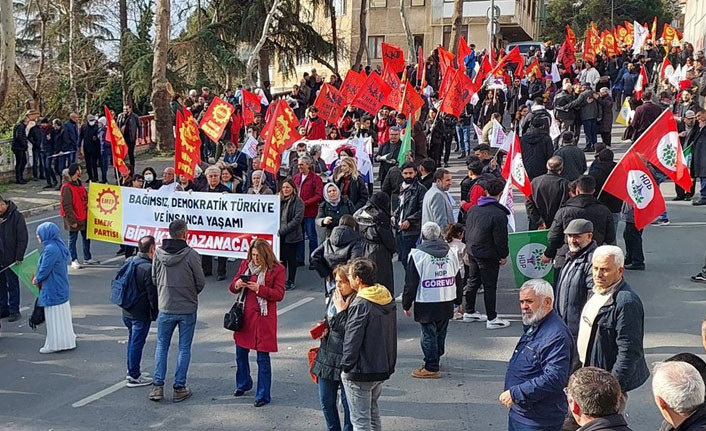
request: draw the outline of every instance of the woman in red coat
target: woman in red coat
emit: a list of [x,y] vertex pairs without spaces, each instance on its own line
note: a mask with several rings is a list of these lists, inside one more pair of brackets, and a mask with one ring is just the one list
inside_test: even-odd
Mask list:
[[[285,269],[277,260],[268,242],[262,239],[257,239],[251,244],[246,261],[242,261],[234,279],[230,286],[230,291],[236,294],[246,288],[243,325],[240,331],[234,333],[236,348],[236,390],[233,395],[237,397],[242,396],[253,387],[253,381],[250,374],[249,355],[250,350],[257,350],[258,379],[254,406],[260,407],[270,402],[271,374],[270,352],[277,352],[277,316],[276,303],[284,299]],[[247,282],[241,280],[241,275],[246,276]]]

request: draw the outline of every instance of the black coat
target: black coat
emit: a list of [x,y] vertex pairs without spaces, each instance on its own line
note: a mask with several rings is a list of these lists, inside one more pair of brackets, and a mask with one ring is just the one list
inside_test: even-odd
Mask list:
[[625,418],[620,414],[615,414],[597,418],[591,421],[579,429],[581,431],[633,431],[627,425]]
[[[379,150],[377,154],[376,159],[379,163],[379,175],[381,183],[384,182],[385,177],[392,166],[394,166],[397,164],[397,160],[401,146],[401,141],[396,144],[393,144],[388,141],[380,146]],[[386,159],[390,162],[380,161],[379,162],[378,157],[386,156],[384,155],[388,155],[390,156]]]
[[569,181],[556,174],[551,173],[547,173],[536,178],[531,182],[532,190],[532,199],[526,201],[526,207],[529,218],[537,225],[544,223],[546,227],[550,227],[559,208],[565,203],[568,198],[568,189]]
[[573,181],[579,178],[587,169],[587,165],[585,153],[575,145],[568,144],[562,146],[555,151],[554,155],[562,157],[563,163],[563,170],[561,176],[565,178],[569,181]]
[[41,150],[41,146],[44,139],[44,132],[39,124],[35,124],[29,131],[27,137],[28,140],[32,145],[33,152]]
[[618,163],[611,161],[605,161],[595,160],[591,165],[589,169],[588,174],[596,179],[596,189],[594,194],[602,204],[606,205],[612,214],[620,213],[622,208],[622,200],[606,192],[600,193],[609,175],[616,165]]
[[508,241],[507,216],[510,211],[497,201],[493,202],[486,202],[482,197],[478,204],[472,207],[468,212],[466,222],[465,238],[466,248],[469,255],[479,259],[490,259],[496,261],[509,256]]
[[554,151],[552,139],[548,133],[538,128],[530,128],[528,132],[521,137],[520,143],[522,154],[522,160],[527,174],[531,180],[546,173],[547,170],[546,165],[547,161],[552,157]]
[[398,205],[393,214],[398,226],[395,226],[396,230],[401,222],[406,221],[410,222],[410,227],[406,230],[399,230],[397,234],[405,236],[419,236],[421,232],[422,206],[424,195],[427,191],[425,187],[415,180],[404,192],[400,191],[400,195],[404,194],[405,198],[401,206]]
[[592,291],[594,285],[592,275],[592,261],[593,253],[598,246],[593,240],[587,247],[580,251],[575,255],[570,252],[567,255],[567,259],[559,275],[558,280],[554,289],[555,295],[554,308],[560,317],[569,328],[574,338],[577,339],[580,324],[581,312]]
[[700,128],[696,125],[694,126],[687,136],[686,144],[684,145],[684,149],[690,145],[693,145],[691,172],[692,177],[706,177],[706,127]]
[[388,288],[389,291],[394,294],[394,275],[392,261],[392,256],[396,249],[396,242],[392,231],[389,214],[370,204],[367,204],[355,213],[354,217],[359,226],[359,230],[363,240],[363,255],[376,263],[377,269],[377,282],[382,285]]
[[637,388],[646,382],[650,374],[644,355],[643,345],[644,333],[644,310],[640,299],[623,278],[614,289],[613,300],[609,305],[601,307],[592,326],[592,333],[589,342],[584,366],[594,366],[611,372],[618,380],[623,392],[627,392]]
[[[304,240],[304,239],[301,227],[303,222],[304,212],[304,202],[296,195],[293,202],[288,206],[286,217],[286,224],[280,223],[279,233],[280,239],[283,243],[292,244],[297,243]],[[284,209],[284,203],[282,203],[282,209]]]
[[341,177],[335,182],[341,192],[341,194],[347,196],[354,208],[354,211],[359,209],[366,203],[369,196],[367,186],[363,178],[359,176],[356,180],[349,176],[349,182],[348,189],[346,193],[343,192],[344,188],[345,178]]
[[[333,228],[339,225],[340,220],[343,215],[353,215],[356,209],[348,198],[347,196],[341,196],[339,203],[335,208],[329,201],[324,201],[320,203],[318,213],[315,221],[316,225],[323,227],[325,230],[326,239],[329,237]],[[323,222],[326,217],[332,217],[332,223],[328,225],[324,225]]]
[[706,404],[703,404],[698,407],[696,411],[685,420],[679,427],[675,428],[672,425],[665,421],[661,424],[660,431],[706,431]]
[[327,335],[321,338],[320,345],[315,361],[312,368],[312,373],[320,378],[337,381],[340,381],[341,367],[341,363],[343,351],[343,343],[345,335],[345,327],[348,315],[348,310],[344,310],[330,317],[328,312],[332,307],[335,312],[333,301],[330,301],[327,307],[327,313],[325,317],[325,323],[328,330]]
[[131,319],[143,321],[155,321],[158,314],[158,296],[156,287],[153,282],[152,275],[152,264],[148,256],[142,253],[138,253],[136,257],[130,259],[143,259],[135,268],[135,277],[137,289],[140,294],[138,301],[130,309],[123,309],[123,316]]
[[28,141],[26,133],[26,128],[25,123],[21,122],[14,126],[13,132],[12,151],[27,151],[28,147]]
[[349,226],[344,225],[334,227],[331,234],[311,255],[311,264],[317,272],[322,278],[331,277],[333,269],[337,266],[344,264],[357,257],[363,257],[363,245],[360,233]]
[[607,133],[611,132],[612,128],[613,120],[613,113],[612,109],[613,105],[613,100],[609,93],[597,99],[597,102],[601,108],[601,116],[600,120],[598,124],[598,133]]
[[101,145],[100,140],[98,136],[99,127],[97,123],[94,123],[94,125],[85,124],[81,127],[79,137],[79,146],[82,147],[84,154],[100,155]]
[[575,118],[575,111],[572,109],[567,110],[559,109],[564,107],[571,103],[576,97],[573,93],[569,93],[563,90],[556,94],[554,101],[555,113],[556,118],[562,122],[573,123]]
[[28,232],[24,218],[13,201],[7,201],[8,208],[0,219],[0,236],[2,255],[0,262],[3,268],[17,261],[23,260],[28,244]]
[[611,212],[606,206],[602,204],[592,195],[585,194],[581,194],[567,200],[564,205],[556,214],[548,234],[548,246],[544,253],[548,258],[555,258],[555,265],[559,267],[563,265],[565,255],[568,249],[565,243],[564,230],[572,220],[580,218],[590,220],[593,224],[593,238],[599,246],[605,244],[614,244],[616,237],[615,228]]
[[385,193],[390,197],[391,206],[390,213],[394,212],[397,208],[399,204],[399,196],[400,186],[403,181],[401,171],[398,166],[393,166],[388,172],[388,174],[382,184],[381,190]]

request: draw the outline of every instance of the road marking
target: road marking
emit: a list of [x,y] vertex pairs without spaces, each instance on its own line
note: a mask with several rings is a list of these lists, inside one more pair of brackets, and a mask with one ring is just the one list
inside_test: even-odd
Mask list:
[[[123,380],[94,394],[80,400],[72,404],[72,408],[79,408],[98,400],[119,390],[126,386],[126,381]],[[306,297],[278,310],[278,316],[282,315],[290,311],[314,300],[314,297]]]
[[102,398],[117,391],[122,388],[126,386],[126,380],[123,380],[107,388],[87,397],[72,404],[72,408],[77,408],[82,407],[92,402]]
[[26,222],[26,225],[29,225],[42,222],[45,221],[51,220],[56,218],[60,218],[60,215],[54,215],[56,216],[47,217],[36,220]]

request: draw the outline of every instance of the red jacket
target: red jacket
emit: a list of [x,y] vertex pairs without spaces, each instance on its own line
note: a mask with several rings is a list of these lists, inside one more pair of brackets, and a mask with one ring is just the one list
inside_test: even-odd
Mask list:
[[[242,330],[233,333],[235,344],[243,348],[264,352],[277,352],[277,310],[276,303],[282,301],[285,291],[284,287],[285,281],[285,267],[277,262],[272,270],[267,271],[265,278],[265,285],[260,285],[257,296],[253,290],[246,289],[243,325]],[[239,268],[229,288],[231,292],[235,293],[235,282],[248,270],[248,260],[242,260]],[[267,300],[267,315],[262,317],[257,297],[258,296]],[[257,276],[251,276],[249,281],[257,281]]]
[[293,179],[299,192],[299,196],[305,204],[304,217],[311,217],[313,218],[317,216],[319,204],[323,201],[323,183],[320,177],[311,170],[302,184],[302,172],[296,173]]
[[307,118],[304,123],[306,134],[305,138],[309,140],[321,140],[326,139],[326,135],[325,124],[322,119],[317,117],[316,119]]
[[469,200],[461,205],[461,207],[464,212],[468,212],[472,207],[476,205],[480,197],[485,196],[485,190],[481,185],[475,184],[472,188],[469,195]]

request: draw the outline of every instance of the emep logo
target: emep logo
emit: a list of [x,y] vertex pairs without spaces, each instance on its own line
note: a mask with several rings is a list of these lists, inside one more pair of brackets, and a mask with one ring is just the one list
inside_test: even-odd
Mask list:
[[656,154],[659,161],[663,166],[672,171],[676,171],[678,142],[678,135],[676,131],[671,131],[660,139],[656,149]]
[[635,204],[638,209],[645,209],[650,203],[654,196],[654,185],[648,174],[646,172],[639,170],[631,170],[628,172],[626,185],[628,194]]
[[518,153],[514,155],[511,166],[511,174],[514,180],[521,186],[523,186],[525,182],[525,171],[523,163],[521,154]]

